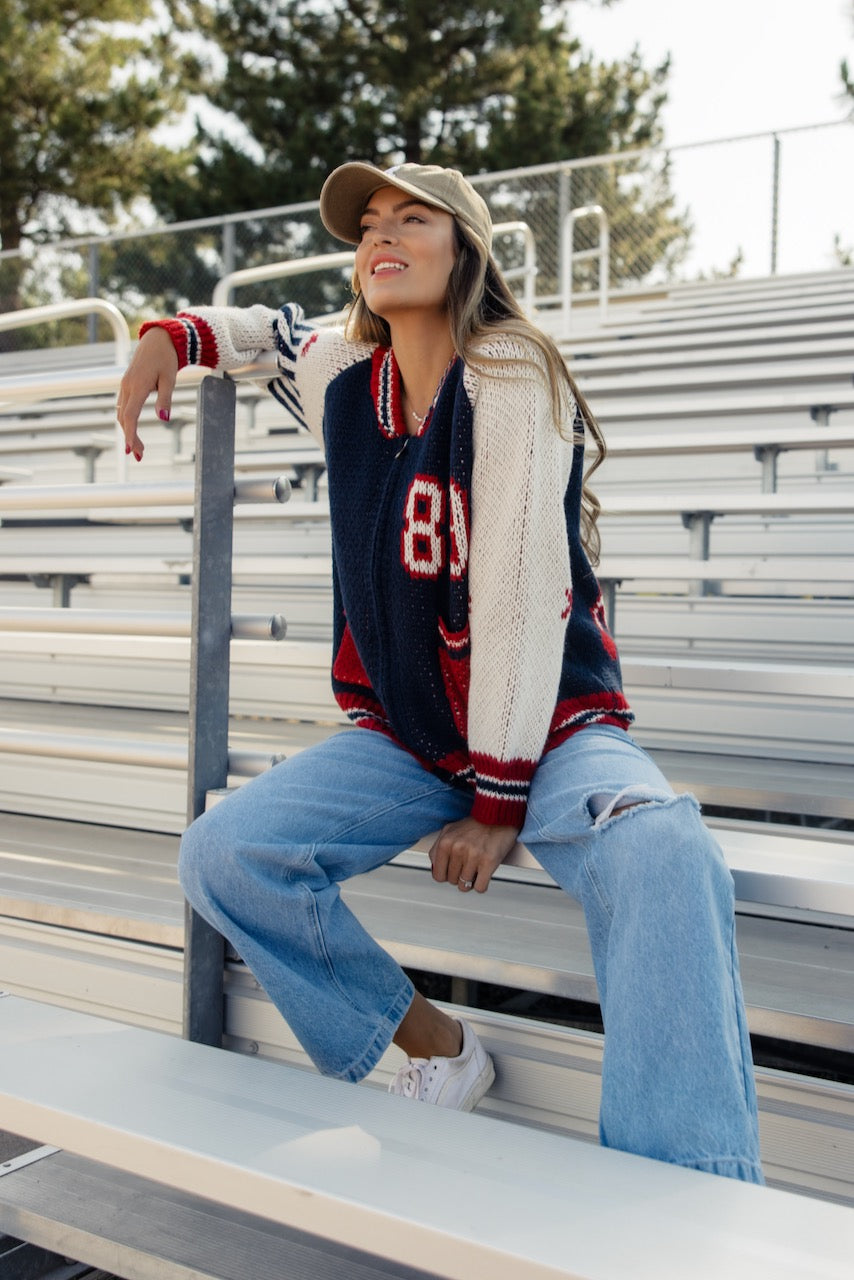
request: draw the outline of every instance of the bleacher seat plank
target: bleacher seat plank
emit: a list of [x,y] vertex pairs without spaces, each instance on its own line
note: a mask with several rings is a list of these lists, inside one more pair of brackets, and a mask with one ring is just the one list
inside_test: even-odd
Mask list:
[[770,326],[760,322],[748,327],[740,327],[736,335],[725,327],[714,330],[695,332],[672,332],[668,326],[661,326],[656,330],[616,337],[604,331],[576,332],[567,337],[560,333],[554,334],[560,350],[570,360],[638,354],[648,354],[654,358],[659,353],[685,351],[690,359],[702,359],[704,351],[713,354],[716,349],[733,349],[734,342],[748,354],[755,345],[784,353],[789,345],[812,341],[849,344],[854,336],[854,317],[850,314],[844,318],[825,322],[793,324],[784,327]]
[[663,342],[645,343],[628,340],[617,343],[586,344],[560,343],[573,372],[587,371],[598,374],[616,374],[658,369],[707,369],[711,366],[723,365],[736,367],[746,364],[798,361],[803,359],[851,356],[852,325],[830,331],[824,338],[815,335],[787,342],[769,341],[740,342],[736,345],[709,345],[702,343],[676,350]]
[[5,1052],[0,1068],[0,1123],[14,1122],[31,1136],[191,1194],[200,1194],[352,1248],[458,1280],[485,1273],[499,1280],[572,1277],[684,1278],[686,1265],[694,1277],[792,1280],[810,1273],[828,1280],[847,1280],[854,1247],[854,1217],[838,1206],[685,1170],[531,1129],[512,1130],[486,1116],[430,1110],[365,1089],[150,1032],[7,996],[0,1003]]
[[806,427],[781,426],[771,427],[754,426],[750,431],[727,429],[659,432],[653,433],[633,432],[616,435],[608,440],[608,457],[643,457],[651,455],[677,456],[681,454],[712,453],[754,453],[757,449],[777,448],[782,451],[797,450],[849,449],[854,447],[854,428],[820,427],[813,424]]
[[[391,1277],[388,1263],[261,1218],[136,1176],[59,1150],[56,1154],[0,1182],[0,1228],[7,1226],[29,1241],[55,1243],[64,1253],[99,1269],[100,1280],[113,1275],[162,1280],[280,1280],[285,1259],[288,1280],[428,1280],[422,1270],[396,1265]],[[52,1274],[57,1276],[64,1257],[55,1254]]]
[[[0,938],[0,966],[6,985],[17,994],[177,1034],[181,1031],[181,950],[8,918]],[[499,1064],[498,1082],[479,1109],[483,1113],[596,1141],[602,1049],[602,1035],[510,1014],[468,1008],[464,1012]],[[764,1067],[757,1070],[763,1164],[772,1185],[796,1189],[854,1206],[854,1087]],[[225,1044],[233,1051],[305,1068],[309,1065],[303,1050],[244,965],[231,962],[225,968]],[[365,1083],[385,1088],[401,1061],[400,1051],[390,1048]]]
[[834,388],[831,395],[826,396],[811,388],[801,389],[796,387],[788,391],[769,390],[762,394],[730,391],[725,393],[699,392],[694,395],[682,393],[625,397],[604,395],[596,398],[596,418],[605,426],[620,422],[661,421],[667,419],[693,420],[698,418],[719,417],[731,423],[758,415],[807,414],[816,406],[829,405],[838,410],[854,409],[854,390]]
[[[854,841],[801,838],[793,831],[769,834],[729,827],[718,831],[736,878],[736,892],[743,903],[737,928],[750,1026],[757,1033],[843,1050],[851,1048],[854,1030],[854,857]],[[595,1003],[598,999],[585,923],[580,905],[558,889],[528,855],[501,869],[487,894],[462,898],[430,877],[425,858],[413,850],[391,865],[347,882],[342,894],[365,925],[406,967]],[[183,907],[176,874],[177,838],[9,815],[0,848],[0,915],[176,948],[183,947]],[[792,907],[799,920],[812,913],[833,923],[805,924],[744,914],[770,902],[779,916]]]
[[686,366],[635,369],[628,367],[605,372],[594,360],[574,365],[575,374],[582,391],[595,404],[603,397],[629,395],[638,397],[653,394],[678,394],[688,389],[695,392],[714,391],[723,394],[742,393],[742,389],[772,385],[779,388],[794,386],[805,391],[838,386],[840,390],[850,388],[854,364],[854,354],[849,353],[844,356],[817,360],[786,361],[783,365],[755,363],[711,367],[701,366]]
[[694,581],[698,579],[744,583],[778,583],[781,594],[785,593],[787,583],[839,584],[849,591],[854,583],[854,565],[849,557],[829,555],[823,559],[800,556],[718,556],[703,560],[690,556],[616,555],[604,554],[597,568],[599,581],[617,581],[621,582],[645,580]]
[[[727,298],[707,305],[681,307],[666,301],[654,304],[641,304],[638,318],[630,321],[633,330],[655,326],[662,328],[686,329],[728,327],[735,329],[753,324],[760,318],[764,324],[783,325],[808,321],[822,321],[836,319],[850,319],[852,308],[851,298],[834,299],[829,301],[819,298],[809,299],[802,305],[798,298],[781,299],[765,299],[744,303],[737,299]],[[618,313],[609,318],[603,326],[607,331],[621,326],[621,320]]]

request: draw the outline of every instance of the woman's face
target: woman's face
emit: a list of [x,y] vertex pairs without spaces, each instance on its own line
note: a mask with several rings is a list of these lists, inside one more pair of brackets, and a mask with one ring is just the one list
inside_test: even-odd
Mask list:
[[361,241],[357,248],[355,265],[361,291],[370,310],[389,322],[404,312],[421,311],[445,312],[448,280],[457,255],[454,221],[452,215],[422,202],[391,186],[378,189],[369,199],[361,220]]

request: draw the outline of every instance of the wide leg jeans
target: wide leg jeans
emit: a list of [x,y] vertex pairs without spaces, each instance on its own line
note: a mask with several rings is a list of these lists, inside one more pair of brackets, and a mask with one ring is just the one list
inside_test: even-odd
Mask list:
[[[521,842],[585,911],[605,1027],[600,1134],[604,1145],[744,1180],[761,1182],[753,1069],[736,953],[732,877],[691,796],[676,796],[647,754],[622,729],[591,725],[545,756],[535,773]],[[320,1071],[353,1082],[365,1077],[389,1045],[413,998],[413,985],[394,960],[370,937],[340,897],[340,882],[381,865],[434,829],[469,814],[471,796],[426,772],[414,758],[380,733],[356,729],[337,734],[247,783],[192,824],[182,840],[179,870],[183,888],[193,907],[228,939],[255,975]]]

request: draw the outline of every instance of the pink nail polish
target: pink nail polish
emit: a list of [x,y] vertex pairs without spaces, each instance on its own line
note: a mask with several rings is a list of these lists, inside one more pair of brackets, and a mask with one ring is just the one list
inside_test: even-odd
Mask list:
[[131,448],[129,444],[126,444],[126,447],[125,452],[128,456],[131,452]]
[[142,455],[143,454],[134,452],[134,456],[136,460],[138,462],[142,460]]
[[169,421],[170,417],[170,411],[162,408],[159,412],[159,418],[163,421]]

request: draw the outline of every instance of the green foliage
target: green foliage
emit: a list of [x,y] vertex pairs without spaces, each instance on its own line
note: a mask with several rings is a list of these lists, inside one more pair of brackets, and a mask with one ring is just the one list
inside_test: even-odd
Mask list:
[[[152,171],[170,172],[186,165],[188,159],[152,142],[152,130],[184,104],[184,85],[193,83],[195,60],[177,53],[170,33],[161,31],[154,22],[156,4],[146,0],[78,0],[4,0],[0,10],[0,99],[5,105],[0,117],[0,243],[5,251],[19,248],[23,237],[36,241],[79,228],[80,210],[92,210],[109,218],[122,203],[148,191]],[[7,310],[19,303],[22,268],[4,262],[1,304]]]
[[469,174],[625,149],[661,141],[657,117],[664,100],[668,63],[646,72],[636,51],[626,64],[598,64],[570,37],[562,6],[530,0],[456,0],[427,6],[420,0],[327,0],[313,5],[300,0],[197,0],[197,22],[227,57],[224,75],[207,93],[211,102],[242,123],[252,147],[211,131],[202,119],[198,121],[199,153],[191,182],[160,184],[156,196],[174,217],[188,217],[314,198],[333,165],[351,159],[456,164]]
[[[442,0],[427,7],[422,0],[170,0],[167,13],[164,0],[4,0],[0,9],[0,92],[16,108],[0,115],[0,240],[4,249],[80,229],[80,210],[94,210],[107,221],[138,194],[147,194],[163,216],[179,221],[315,200],[323,180],[336,163],[363,158],[385,165],[404,159],[457,165],[470,175],[590,155],[647,149],[661,142],[659,114],[665,100],[668,63],[648,70],[635,50],[624,63],[599,63],[571,34],[566,0]],[[229,259],[216,232],[101,245],[100,289],[134,315],[206,299]],[[673,207],[666,164],[633,159],[601,175],[594,197],[610,215],[613,273],[620,278],[671,269],[686,245],[688,227]],[[311,214],[301,222],[251,219],[234,227],[234,261],[238,266],[338,248]],[[502,216],[553,229],[545,238],[553,250],[560,198],[554,185],[499,193]],[[346,288],[327,274],[297,279],[297,292],[311,315],[341,305]],[[196,137],[184,151],[156,144],[151,134],[162,122],[177,122],[190,94],[197,95]],[[18,263],[0,261],[0,306],[36,301],[41,291]],[[540,291],[556,286],[557,263],[540,256]],[[580,179],[573,175],[573,205],[589,202]],[[78,293],[87,287],[83,275],[63,282]]]
[[[455,0],[427,5],[418,0],[194,0],[197,25],[224,55],[224,71],[208,89],[208,100],[236,124],[228,134],[197,118],[197,156],[191,172],[168,174],[154,183],[153,199],[170,218],[187,219],[316,199],[324,178],[336,164],[363,158],[383,166],[403,160],[456,165],[468,175],[653,146],[662,141],[658,118],[666,96],[667,62],[648,71],[636,49],[625,63],[599,63],[571,36],[564,3],[539,4],[538,0]],[[637,162],[606,177],[597,197],[611,218],[614,268],[643,275],[655,265],[671,267],[685,247],[689,228],[673,211],[665,166],[652,170]],[[556,226],[556,193],[528,196],[526,209],[507,209],[506,217],[544,217]],[[338,247],[315,226],[308,226],[303,253]],[[260,258],[289,257],[292,249],[274,242],[259,249]],[[318,283],[311,300],[321,304],[323,289]]]

